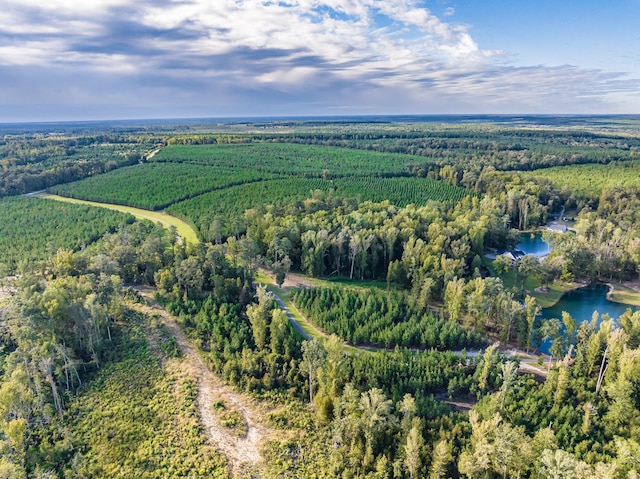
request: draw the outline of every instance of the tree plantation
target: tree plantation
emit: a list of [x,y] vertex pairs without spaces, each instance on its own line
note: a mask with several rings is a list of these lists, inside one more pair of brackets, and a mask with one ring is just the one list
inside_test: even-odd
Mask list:
[[[269,123],[167,123],[157,129],[100,125],[48,135],[37,131],[5,133],[0,149],[3,170],[15,185],[2,196],[26,193],[33,178],[59,195],[167,212],[187,222],[201,241],[185,241],[171,228],[110,209],[56,201],[43,196],[0,198],[0,478],[329,478],[396,479],[431,478],[632,479],[640,477],[640,314],[632,305],[640,305],[640,195],[633,181],[617,182],[636,168],[640,131],[638,120],[536,117],[515,119],[501,117],[480,122],[346,121],[295,120]],[[587,285],[608,284],[609,296],[630,306],[616,318],[606,312],[547,314],[565,291]],[[518,252],[515,246],[533,234],[551,245],[546,257]],[[96,153],[95,167],[79,175],[74,165],[84,169],[88,150]]]

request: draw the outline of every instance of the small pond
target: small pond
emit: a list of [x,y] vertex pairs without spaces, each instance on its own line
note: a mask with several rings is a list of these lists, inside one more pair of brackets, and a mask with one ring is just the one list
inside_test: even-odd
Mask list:
[[[629,308],[633,311],[638,310],[638,307],[628,305],[611,301],[606,298],[608,290],[608,286],[603,284],[595,284],[570,291],[564,294],[557,304],[552,307],[543,309],[541,314],[539,320],[554,318],[562,319],[562,311],[566,311],[576,320],[576,324],[591,320],[594,311],[598,311],[599,315],[607,314],[614,319],[616,319]],[[546,342],[540,346],[539,351],[547,353],[550,345]]]
[[548,255],[550,251],[550,246],[542,239],[542,235],[539,233],[522,233],[520,241],[515,248],[521,251],[525,254],[530,254],[539,258]]

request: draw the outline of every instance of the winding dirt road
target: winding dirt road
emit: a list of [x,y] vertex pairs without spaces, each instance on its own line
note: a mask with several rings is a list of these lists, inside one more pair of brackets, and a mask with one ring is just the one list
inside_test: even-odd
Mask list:
[[[263,440],[270,435],[270,431],[256,419],[260,415],[258,406],[253,399],[236,392],[230,387],[226,385],[209,370],[176,321],[176,319],[160,306],[153,296],[154,290],[148,287],[135,288],[147,301],[149,306],[137,306],[145,313],[159,315],[165,325],[175,337],[184,355],[183,363],[185,368],[190,370],[198,380],[198,394],[197,398],[200,415],[209,442],[228,458],[234,475],[261,462],[260,445]],[[240,412],[246,424],[247,434],[243,437],[238,437],[219,423],[216,412],[213,407],[214,403],[221,400]]]

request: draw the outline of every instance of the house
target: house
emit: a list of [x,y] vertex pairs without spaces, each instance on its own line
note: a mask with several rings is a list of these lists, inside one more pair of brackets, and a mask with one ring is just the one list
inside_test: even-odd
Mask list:
[[563,224],[557,223],[550,223],[545,227],[550,231],[558,233],[566,233],[567,231],[567,226]]

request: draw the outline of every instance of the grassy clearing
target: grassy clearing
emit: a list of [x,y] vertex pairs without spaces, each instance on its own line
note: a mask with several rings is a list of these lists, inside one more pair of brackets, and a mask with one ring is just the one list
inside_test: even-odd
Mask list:
[[640,292],[634,290],[628,287],[618,284],[613,284],[613,291],[608,295],[608,299],[615,302],[636,306],[640,306]]
[[[57,443],[60,457],[65,457],[64,464],[51,464],[63,477],[132,477],[148,479],[164,477],[229,478],[228,460],[207,443],[197,414],[197,380],[183,368],[181,360],[166,357],[150,347],[147,337],[154,336],[147,319],[142,314],[130,313],[129,323],[121,325],[125,336],[114,352],[115,358],[102,369],[81,394],[68,402],[67,416],[68,438]],[[46,439],[60,440],[54,436]]]
[[190,225],[184,221],[169,214],[162,212],[151,211],[128,206],[110,204],[91,201],[68,198],[56,195],[46,194],[39,194],[38,197],[71,203],[90,205],[122,212],[128,213],[138,218],[158,222],[168,228],[175,227],[179,236],[183,238],[188,244],[194,245],[200,242],[196,233]]
[[370,289],[385,290],[387,289],[387,285],[386,281],[378,280],[354,280],[344,277],[332,277],[318,280],[318,286],[328,287],[338,285],[349,288],[360,289]]
[[[531,274],[524,281],[524,288],[530,296],[534,297],[539,305],[543,308],[548,308],[554,306],[566,292],[582,287],[584,284],[576,282],[570,282],[556,281],[547,286],[547,291],[543,292],[535,291],[543,284]],[[497,275],[493,266],[493,262],[485,257],[483,262],[493,276],[498,276],[502,281],[505,289],[509,290],[514,288],[519,289],[521,285],[521,279],[516,278],[516,272],[515,268],[510,268],[504,275]]]
[[584,286],[584,283],[556,281],[547,287],[547,292],[537,292],[533,290],[531,292],[531,296],[533,296],[541,307],[546,308],[554,306],[560,299],[566,293]]

